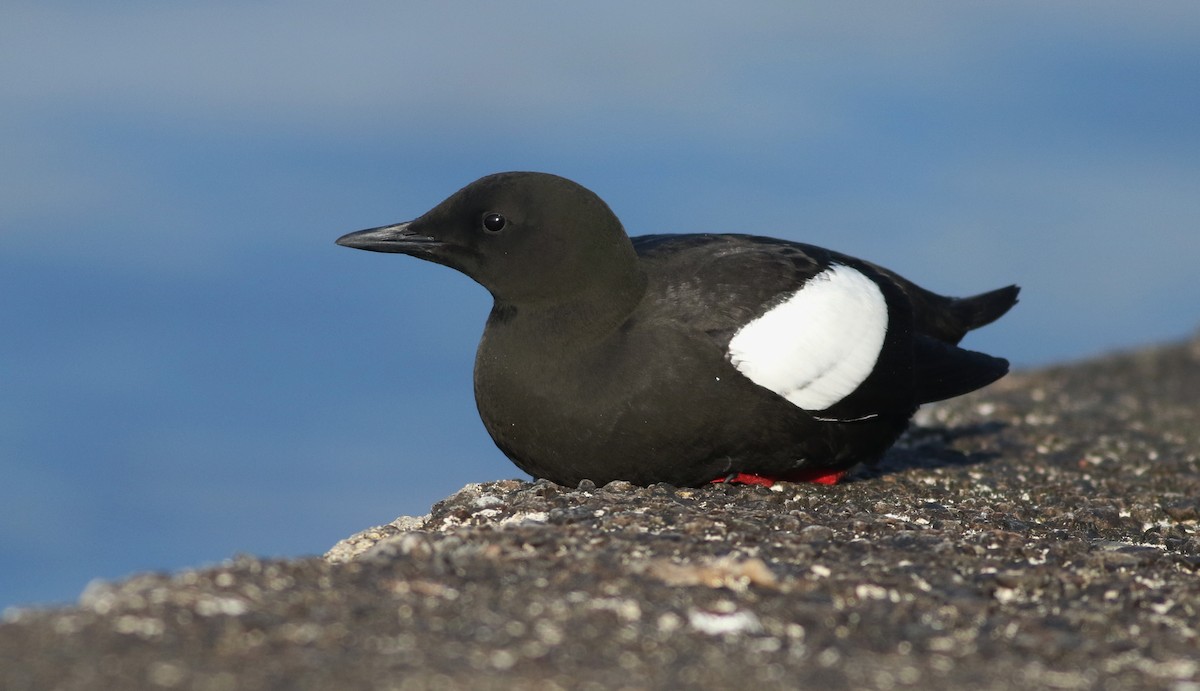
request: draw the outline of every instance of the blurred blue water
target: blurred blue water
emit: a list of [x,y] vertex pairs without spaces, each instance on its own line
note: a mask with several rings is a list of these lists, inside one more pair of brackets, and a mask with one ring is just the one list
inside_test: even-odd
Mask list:
[[1200,251],[1200,102],[1200,8],[1184,2],[1130,8],[1014,3],[1001,8],[933,2],[914,10],[812,9],[784,2],[734,14],[703,3],[688,16],[629,3],[461,12],[372,4],[352,14],[321,3],[187,6],[57,7],[18,3],[0,32],[6,104],[0,127],[0,460],[0,604],[72,601],[89,579],[215,562],[237,553],[313,555],[352,532],[428,506],[468,482],[520,476],[487,439],[474,410],[469,377],[474,347],[490,304],[486,293],[461,275],[408,258],[354,252],[331,244],[342,232],[412,218],[479,175],[505,169],[539,169],[570,176],[603,195],[632,232],[754,231],[823,245],[882,263],[938,291],[962,295],[1016,282],[1024,286],[1021,305],[1001,322],[972,336],[969,345],[1032,366],[1185,336],[1200,323],[1193,268]]

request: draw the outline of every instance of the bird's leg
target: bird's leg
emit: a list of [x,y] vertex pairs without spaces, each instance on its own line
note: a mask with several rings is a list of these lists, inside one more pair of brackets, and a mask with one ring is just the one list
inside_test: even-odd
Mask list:
[[831,471],[827,469],[805,469],[775,476],[766,476],[750,473],[734,473],[712,480],[711,483],[732,483],[772,487],[777,481],[796,482],[803,482],[826,485],[835,485],[847,474],[846,470]]

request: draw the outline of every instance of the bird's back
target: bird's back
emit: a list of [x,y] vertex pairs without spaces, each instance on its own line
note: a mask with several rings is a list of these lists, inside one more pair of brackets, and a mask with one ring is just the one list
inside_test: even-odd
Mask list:
[[[833,265],[845,265],[859,271],[881,284],[891,309],[907,314],[893,314],[890,328],[910,331],[889,341],[911,349],[915,403],[925,403],[957,396],[987,385],[1008,372],[1007,360],[956,347],[966,333],[1001,318],[1017,301],[1019,287],[1011,286],[964,298],[947,297],[928,290],[884,267],[816,246],[767,237],[735,234],[697,234],[693,235],[648,235],[631,238],[649,280],[648,304],[663,318],[686,320],[712,338],[717,346],[725,349],[738,330],[802,288],[806,282]],[[860,315],[844,314],[845,319],[854,320]]]

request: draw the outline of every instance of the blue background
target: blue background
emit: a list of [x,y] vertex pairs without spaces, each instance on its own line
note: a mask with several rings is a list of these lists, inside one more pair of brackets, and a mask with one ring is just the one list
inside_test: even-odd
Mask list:
[[971,336],[967,344],[1031,367],[1189,335],[1200,322],[1200,6],[1192,0],[1153,2],[860,3],[420,2],[15,2],[5,3],[0,33],[0,605],[73,600],[89,579],[210,563],[240,552],[279,556],[321,553],[341,537],[404,514],[418,514],[465,483],[520,475],[490,443],[475,413],[470,380],[474,348],[490,303],[485,291],[455,272],[405,257],[362,253],[332,245],[343,232],[413,218],[479,175],[509,169],[545,170],[571,177],[605,197],[631,233],[708,231],[770,234],[818,244],[877,261],[943,293],[969,294],[1015,282],[1024,286],[1021,305],[1000,323]]

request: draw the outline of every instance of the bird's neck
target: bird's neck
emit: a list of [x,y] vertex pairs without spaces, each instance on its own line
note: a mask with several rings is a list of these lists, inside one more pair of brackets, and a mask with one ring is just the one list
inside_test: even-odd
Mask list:
[[599,281],[577,287],[568,294],[560,294],[540,300],[512,303],[496,298],[489,320],[489,328],[519,331],[536,334],[547,343],[565,347],[574,342],[586,341],[611,332],[625,322],[642,301],[646,291],[647,277],[635,264],[629,273],[608,281]]

